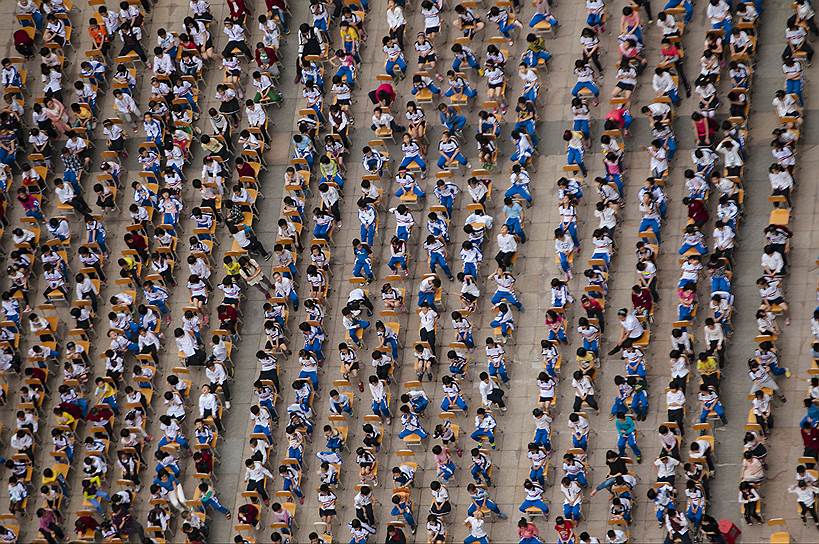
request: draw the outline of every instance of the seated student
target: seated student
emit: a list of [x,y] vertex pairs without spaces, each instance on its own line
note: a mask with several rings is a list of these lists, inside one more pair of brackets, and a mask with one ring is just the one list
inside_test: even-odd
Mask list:
[[526,499],[519,505],[519,511],[525,513],[528,508],[533,508],[541,511],[544,515],[548,515],[549,511],[548,505],[544,502],[543,497],[544,489],[538,484],[532,481],[527,478],[524,482],[523,485],[526,495]]

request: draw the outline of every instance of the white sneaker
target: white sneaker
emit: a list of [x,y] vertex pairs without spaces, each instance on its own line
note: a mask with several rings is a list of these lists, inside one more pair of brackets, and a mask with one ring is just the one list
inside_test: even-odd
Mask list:
[[225,409],[228,409],[228,411],[231,407],[231,403],[230,401],[226,401],[225,404]]

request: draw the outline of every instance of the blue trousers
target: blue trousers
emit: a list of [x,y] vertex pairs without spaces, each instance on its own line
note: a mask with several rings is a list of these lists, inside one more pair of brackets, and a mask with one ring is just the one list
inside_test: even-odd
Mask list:
[[314,389],[318,388],[319,382],[318,375],[316,371],[309,371],[301,370],[298,376],[299,379],[309,379]]
[[489,475],[488,470],[477,465],[473,465],[470,471],[471,474],[476,483],[481,483],[482,480],[486,482],[488,486],[491,479]]
[[466,120],[465,116],[459,115],[451,115],[441,123],[452,133],[459,132],[464,128],[466,124]]
[[407,64],[403,57],[399,56],[396,60],[392,61],[392,60],[386,62],[385,67],[386,73],[393,76],[396,65],[402,73],[405,73],[407,69]]
[[586,476],[584,472],[577,472],[579,473],[569,475],[568,473],[567,476],[571,481],[576,481],[580,486],[584,488],[588,486],[588,482]]
[[549,508],[547,504],[541,499],[537,500],[529,500],[527,499],[522,502],[519,508],[519,512],[525,512],[527,508],[533,507],[541,510],[545,514],[549,513]]
[[581,149],[573,148],[569,147],[567,150],[567,164],[572,165],[577,165],[580,169],[584,176],[587,174],[587,169],[585,165],[583,160],[584,154]]
[[427,439],[428,433],[424,429],[419,427],[419,428],[412,430],[404,429],[399,433],[399,437],[403,439],[411,435],[416,435],[423,439]]
[[556,330],[550,330],[548,334],[548,339],[551,341],[557,340],[564,344],[569,343],[565,331],[562,327]]
[[[480,68],[479,64],[473,55],[466,55],[466,61],[471,68],[476,69]],[[463,61],[459,57],[455,57],[452,62],[452,68],[455,72],[459,72]]]
[[563,503],[563,516],[564,518],[576,521],[580,519],[581,515],[581,504],[577,504],[573,505],[567,503]]
[[639,232],[643,232],[650,229],[654,234],[657,240],[657,243],[660,243],[661,238],[660,233],[661,227],[659,222],[657,219],[647,218],[642,218],[639,228]]
[[506,224],[509,229],[511,233],[517,235],[523,243],[526,239],[526,235],[524,231],[519,217],[511,217],[506,220]]
[[[304,448],[300,446],[294,447],[287,448],[287,456],[292,459],[296,459],[301,466],[301,463],[304,458]],[[285,484],[287,481],[285,478]]]
[[468,406],[463,397],[459,395],[453,402],[450,397],[446,397],[442,400],[441,405],[441,409],[444,411],[448,411],[454,403],[458,407],[465,412],[469,411],[468,410]]
[[532,145],[537,147],[539,140],[537,136],[536,129],[536,123],[534,119],[528,119],[528,120],[516,122],[514,126],[514,130],[524,130],[532,139]]
[[421,398],[409,401],[412,407],[414,412],[418,414],[422,414],[425,410],[429,404],[429,400],[423,397],[419,397]]
[[479,508],[485,507],[491,511],[497,514],[501,514],[500,510],[496,503],[489,499],[483,499],[480,504],[477,503],[473,500],[467,511],[468,515],[471,515]]
[[451,461],[439,467],[438,468],[438,474],[446,483],[454,476],[454,473],[456,468],[455,463]]
[[405,169],[413,162],[417,163],[421,170],[426,172],[427,166],[423,158],[419,155],[408,155],[410,156],[405,156],[399,166],[399,169]]
[[633,395],[632,398],[631,408],[638,417],[643,417],[647,416],[649,405],[648,399],[647,395],[645,391],[639,391]]
[[596,97],[598,97],[600,92],[599,89],[595,83],[590,81],[584,82],[578,81],[573,88],[571,92],[573,96],[577,97],[579,93],[582,89],[588,89]]
[[681,256],[691,249],[696,249],[697,253],[701,255],[705,255],[708,253],[708,249],[701,243],[696,244],[684,244],[679,248],[678,252]]
[[511,304],[519,310],[523,309],[522,308],[522,303],[518,300],[514,294],[508,291],[496,291],[491,300],[492,304],[496,305],[501,302],[505,301]]
[[578,438],[574,433],[572,436],[572,443],[574,448],[579,448],[586,451],[588,447],[588,435],[586,434]]
[[586,138],[590,138],[590,121],[583,119],[577,119],[573,121],[573,130],[582,132]]
[[360,226],[360,239],[369,246],[372,247],[374,241],[374,237],[376,229],[375,223],[372,223],[368,225],[362,224]]
[[452,216],[454,205],[454,200],[453,196],[447,195],[438,198],[441,206],[445,207],[447,211],[447,216],[451,218]]
[[462,342],[469,348],[471,349],[475,347],[473,334],[470,332],[459,332],[457,335],[457,341]]
[[527,88],[526,87],[522,96],[533,103],[536,102],[539,94],[539,86],[536,82],[535,84],[531,85]]
[[532,155],[532,149],[520,153],[516,150],[510,157],[510,161],[514,163],[518,163],[522,166],[525,167]]
[[488,373],[491,377],[499,377],[503,383],[507,383],[509,380],[509,378],[506,367],[505,362],[501,362],[497,367],[493,364],[489,364],[487,369]]
[[412,512],[408,507],[400,508],[394,505],[391,511],[391,515],[396,516],[401,515],[407,523],[410,528],[415,528],[416,524]]
[[[535,52],[531,50],[527,50],[524,54],[522,58],[522,62],[528,66],[534,68],[538,66],[540,59],[542,59],[546,64],[550,60],[552,56],[550,52],[544,50]],[[543,15],[541,14],[536,14],[535,17],[538,15]],[[540,20],[543,20],[542,16]]]
[[802,91],[803,85],[802,80],[786,80],[786,94],[795,94],[798,96],[800,105],[802,105],[803,101]]
[[432,273],[436,273],[436,269],[439,265],[442,270],[449,278],[453,276],[444,256],[441,254],[433,251],[430,255],[430,270]]
[[373,414],[381,417],[386,418],[391,417],[389,409],[387,405],[386,399],[379,401],[372,400],[371,407]]
[[367,259],[357,259],[354,264],[352,275],[356,277],[364,277],[370,280],[372,280],[374,276],[371,267],[371,263],[369,258]]
[[618,440],[617,446],[619,451],[619,456],[625,456],[625,451],[626,443],[632,449],[636,457],[641,457],[641,452],[638,446],[636,441],[636,437],[634,433],[631,433],[627,435],[619,435]]
[[[434,95],[440,95],[441,91],[439,87],[438,87],[433,83],[429,82],[426,86],[426,88],[430,90],[430,92]],[[411,90],[411,94],[415,95],[419,92],[419,88],[415,86],[413,86]]]
[[[421,198],[425,197],[425,192],[418,185],[414,185],[411,190],[417,197]],[[394,194],[399,197],[403,195],[408,191],[401,185],[398,190]]]
[[356,333],[358,329],[365,330],[370,326],[369,322],[365,320],[356,320],[355,325],[357,326],[354,328],[348,329],[348,332],[351,338],[356,345],[361,345]]
[[549,431],[546,429],[536,429],[532,442],[540,446],[548,447],[550,444],[550,440]]
[[507,322],[502,323],[496,320],[490,322],[490,327],[500,327],[501,331],[501,335],[504,337],[508,336],[513,329],[511,323]]
[[535,13],[532,17],[529,23],[530,28],[534,28],[538,23],[545,20],[549,22],[553,26],[558,26],[558,21],[553,15],[547,16],[542,13]]
[[210,507],[216,510],[224,515],[228,515],[230,512],[230,510],[220,503],[215,495],[207,498],[202,499],[202,503],[206,508]]
[[560,264],[562,271],[568,273],[571,269],[571,264],[569,260],[568,255],[561,252],[557,254]]
[[456,89],[451,87],[446,91],[445,90],[444,96],[451,97],[457,94],[462,94],[471,99],[477,96],[477,91],[468,86],[464,86],[464,87],[460,89]]
[[385,343],[390,346],[393,360],[397,360],[398,356],[398,341],[394,337],[390,337],[385,339]]
[[493,432],[487,430],[477,429],[472,433],[471,433],[470,437],[477,442],[481,442],[483,438],[488,439],[493,449],[494,449],[495,437]]
[[[721,420],[725,420],[725,410],[721,402],[719,402],[713,406],[713,411],[719,416]],[[699,420],[703,424],[707,419],[709,412],[707,409],[702,409]]]
[[687,25],[691,20],[693,16],[693,6],[690,0],[668,0],[663,9],[666,10],[679,6],[682,3],[685,11],[684,18],[684,23]]
[[419,291],[418,296],[418,307],[423,306],[425,303],[431,307],[434,307],[435,301],[435,292],[427,292]]
[[459,150],[454,156],[450,157],[441,154],[437,162],[437,166],[441,169],[445,168],[448,162],[456,162],[465,167],[468,163],[466,158]]
[[299,498],[303,497],[303,494],[301,490],[300,486],[297,485],[295,481],[289,478],[285,478],[283,482],[283,488],[285,491],[289,491]]
[[346,66],[342,66],[337,70],[336,74],[346,80],[346,83],[351,87],[355,84],[355,79],[354,74],[352,68]]

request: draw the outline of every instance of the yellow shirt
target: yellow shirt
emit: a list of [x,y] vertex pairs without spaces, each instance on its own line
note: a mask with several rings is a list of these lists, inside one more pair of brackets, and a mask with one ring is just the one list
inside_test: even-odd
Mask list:
[[347,43],[352,42],[357,43],[359,40],[359,35],[355,27],[349,26],[345,29],[340,29],[340,35],[342,42]]
[[697,365],[697,371],[702,375],[709,375],[717,372],[718,368],[718,364],[717,360],[713,356],[709,356],[705,361],[698,360]]
[[585,371],[590,370],[594,368],[594,364],[595,358],[593,352],[588,352],[585,356],[576,355],[576,361],[578,366],[581,371]]
[[227,275],[239,275],[241,268],[237,261],[233,260],[229,263],[224,263],[223,265]]

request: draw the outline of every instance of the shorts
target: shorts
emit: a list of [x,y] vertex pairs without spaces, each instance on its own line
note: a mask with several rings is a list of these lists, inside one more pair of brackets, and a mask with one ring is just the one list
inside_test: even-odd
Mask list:
[[319,513],[320,517],[329,517],[336,516],[336,509],[334,508],[324,509],[320,508]]
[[433,26],[431,27],[426,27],[425,29],[425,33],[427,34],[436,33],[436,34],[440,32],[440,26]]
[[781,296],[771,300],[767,300],[766,302],[771,305],[779,305],[785,302],[784,298]]
[[435,53],[430,53],[426,55],[419,55],[418,63],[423,64],[432,63],[437,61],[437,58]]
[[503,88],[504,82],[501,82],[499,83],[491,84],[493,83],[488,84],[488,88],[491,89]]
[[621,89],[625,91],[633,91],[635,87],[635,85],[630,83],[618,82],[616,86]]
[[237,97],[230,100],[222,103],[219,109],[220,112],[229,115],[237,114],[240,110],[240,106]]
[[436,516],[441,517],[451,513],[452,509],[451,503],[447,500],[444,504],[439,507],[434,503],[430,506],[430,513]]

